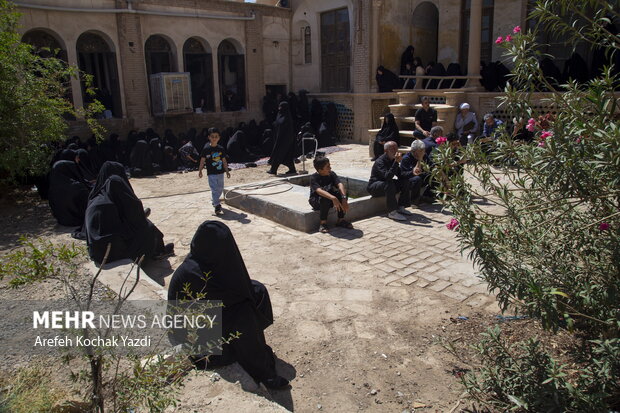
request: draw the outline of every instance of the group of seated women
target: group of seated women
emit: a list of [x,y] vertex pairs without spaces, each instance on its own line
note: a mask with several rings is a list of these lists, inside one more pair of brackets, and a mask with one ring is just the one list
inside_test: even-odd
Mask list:
[[61,225],[79,227],[74,233],[74,237],[86,240],[90,257],[98,265],[128,258],[134,260],[141,258],[160,258],[173,254],[174,244],[164,245],[163,235],[147,217],[151,210],[144,210],[142,203],[133,190],[122,165],[116,162],[107,161],[103,164],[94,181],[86,179],[79,169],[76,161],[64,159],[54,163],[50,176],[48,198],[53,215]]
[[[223,303],[222,316],[223,337],[227,338],[234,333],[241,333],[238,337],[222,345],[222,354],[192,354],[190,358],[197,368],[209,368],[229,364],[237,361],[257,383],[263,383],[266,387],[276,389],[287,387],[290,382],[276,373],[275,358],[272,350],[266,343],[263,330],[274,322],[269,295],[264,285],[250,279],[242,257],[231,232],[224,223],[213,221],[207,221],[200,225],[193,238],[189,255],[173,274],[168,291],[168,300],[173,301],[199,298],[205,300],[218,300]],[[85,179],[76,161],[68,159],[74,154],[66,152],[65,158],[54,163],[50,177],[49,200],[53,214],[62,225],[83,227],[75,233],[85,236],[90,257],[97,265],[128,258],[134,260],[166,257],[174,253],[174,244],[164,245],[162,232],[147,218],[151,210],[144,210],[142,203],[133,190],[122,164],[106,160],[100,169],[94,183]],[[173,332],[169,337],[172,345],[183,344]]]

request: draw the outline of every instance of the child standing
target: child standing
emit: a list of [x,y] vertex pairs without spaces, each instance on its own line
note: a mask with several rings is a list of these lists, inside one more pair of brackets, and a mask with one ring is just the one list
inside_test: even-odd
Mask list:
[[217,215],[222,215],[223,213],[220,201],[220,197],[223,191],[224,185],[224,173],[226,173],[226,177],[230,179],[230,174],[227,163],[225,149],[218,144],[220,137],[220,131],[213,127],[208,130],[209,145],[205,145],[200,154],[199,179],[203,177],[202,169],[206,167],[209,185],[212,195],[212,204]]
[[330,162],[327,157],[318,157],[313,160],[314,167],[318,171],[311,176],[310,185],[310,195],[309,202],[314,210],[320,210],[320,233],[326,233],[330,231],[327,225],[327,218],[329,210],[332,206],[337,210],[338,216],[337,226],[350,229],[353,228],[352,224],[345,220],[344,217],[349,208],[345,189],[338,177],[331,169]]

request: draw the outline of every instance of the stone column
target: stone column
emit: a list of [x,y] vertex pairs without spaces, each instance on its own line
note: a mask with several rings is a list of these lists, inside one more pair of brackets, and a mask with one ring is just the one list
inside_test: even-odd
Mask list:
[[[82,86],[79,78],[72,76],[70,80],[72,96],[73,104],[76,110],[82,109],[84,105],[83,100]],[[67,63],[72,66],[79,68],[79,64],[77,56],[76,43],[75,41],[66,41]]]
[[[468,59],[468,67],[467,74],[471,76],[472,74],[478,76],[480,71],[480,57],[482,14],[482,0],[471,0],[469,36]],[[469,79],[467,83],[467,87],[472,88],[481,88],[478,80]]]

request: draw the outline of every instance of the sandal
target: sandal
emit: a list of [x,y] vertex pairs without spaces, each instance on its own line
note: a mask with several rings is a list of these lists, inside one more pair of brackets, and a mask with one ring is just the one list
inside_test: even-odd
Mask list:
[[353,229],[353,225],[349,222],[343,219],[344,220],[339,221],[336,225],[343,228],[349,229]]
[[319,230],[320,233],[327,233],[329,232],[329,228],[325,224],[321,224]]

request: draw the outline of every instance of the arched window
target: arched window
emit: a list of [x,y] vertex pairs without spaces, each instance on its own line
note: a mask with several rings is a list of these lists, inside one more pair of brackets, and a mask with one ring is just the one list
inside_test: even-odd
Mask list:
[[[104,105],[105,109],[102,115],[104,118],[117,117],[122,117],[119,81],[116,64],[116,55],[104,38],[96,33],[90,32],[86,32],[79,37],[76,45],[78,58],[78,62],[80,70],[93,76],[92,86],[96,88],[96,93],[94,97]],[[84,103],[90,103],[93,97],[83,92]],[[82,90],[85,91],[85,85],[82,81]]]
[[311,42],[311,30],[310,26],[306,26],[303,30],[304,48],[304,64],[308,64],[312,63]]
[[218,48],[219,75],[222,104],[222,111],[234,111],[241,110],[245,105],[245,70],[244,55],[238,51],[234,44],[229,40],[225,40],[221,42]]
[[192,103],[194,108],[200,108],[204,111],[214,111],[213,75],[212,56],[210,48],[208,50],[199,39],[192,37],[187,40],[184,45],[183,50],[184,63],[185,71],[190,73],[192,97]]
[[158,35],[152,35],[147,40],[145,46],[145,56],[147,68],[147,73],[150,79],[150,75],[162,72],[174,72],[175,68],[172,50],[170,43],[163,37]]
[[430,2],[423,2],[415,8],[413,14],[412,39],[424,39],[424,42],[417,42],[415,47],[416,55],[420,57],[423,63],[436,62],[438,54],[438,32],[439,12],[436,5]]

